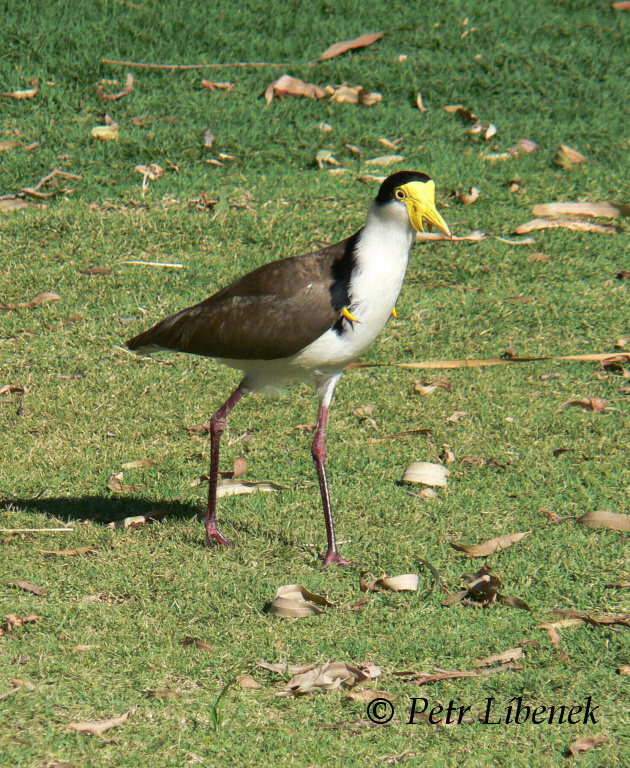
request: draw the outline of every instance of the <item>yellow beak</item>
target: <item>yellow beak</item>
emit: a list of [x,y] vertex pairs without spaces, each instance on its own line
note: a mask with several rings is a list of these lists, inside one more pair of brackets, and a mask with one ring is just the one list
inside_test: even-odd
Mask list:
[[425,182],[412,181],[399,187],[406,194],[402,201],[406,206],[412,226],[419,231],[424,231],[424,222],[428,223],[429,231],[434,226],[448,237],[452,237],[449,227],[435,207],[435,184],[433,180]]

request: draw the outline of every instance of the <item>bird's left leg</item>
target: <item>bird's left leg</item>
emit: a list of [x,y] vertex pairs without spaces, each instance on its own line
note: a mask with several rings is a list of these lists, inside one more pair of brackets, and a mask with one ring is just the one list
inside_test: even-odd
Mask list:
[[317,425],[312,445],[312,454],[318,477],[326,528],[328,548],[323,561],[323,567],[333,564],[340,565],[350,565],[350,562],[341,556],[338,551],[334,529],[334,524],[327,478],[325,468],[327,454],[325,440],[327,422],[330,405],[332,401],[334,390],[341,374],[337,374],[319,383],[318,390],[319,405]]
[[206,541],[209,547],[213,547],[217,543],[228,546],[232,543],[218,530],[216,518],[216,503],[219,467],[219,449],[221,436],[226,428],[227,416],[247,391],[242,381],[228,399],[211,418],[210,426],[211,442],[211,460],[210,469],[208,503],[205,518]]

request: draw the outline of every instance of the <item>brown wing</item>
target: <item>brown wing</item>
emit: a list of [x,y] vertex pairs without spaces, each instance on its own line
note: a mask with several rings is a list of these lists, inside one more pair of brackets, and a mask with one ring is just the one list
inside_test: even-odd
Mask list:
[[127,346],[133,350],[158,347],[212,357],[231,359],[273,359],[287,357],[297,353],[338,322],[344,305],[343,298],[346,294],[355,236],[317,252],[268,263],[242,277],[204,301],[164,319],[152,328],[128,341]]

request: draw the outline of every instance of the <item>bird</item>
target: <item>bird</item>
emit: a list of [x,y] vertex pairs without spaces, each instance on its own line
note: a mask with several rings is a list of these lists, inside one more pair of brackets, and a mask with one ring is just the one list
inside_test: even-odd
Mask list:
[[245,394],[277,391],[291,381],[309,382],[315,385],[318,401],[318,413],[311,451],[318,479],[327,537],[327,548],[322,565],[352,565],[338,550],[326,470],[326,427],[335,388],[345,368],[364,353],[381,332],[392,315],[404,280],[417,230],[436,228],[451,238],[449,227],[435,206],[435,181],[426,173],[400,170],[383,180],[361,228],[350,237],[316,251],[265,263],[196,305],[184,309],[164,319],[126,342],[128,349],[143,355],[165,350],[209,357],[243,373],[239,384],[210,419],[210,443],[211,449],[208,500],[205,516],[206,545],[231,545],[217,525],[217,494],[220,442],[229,414]]

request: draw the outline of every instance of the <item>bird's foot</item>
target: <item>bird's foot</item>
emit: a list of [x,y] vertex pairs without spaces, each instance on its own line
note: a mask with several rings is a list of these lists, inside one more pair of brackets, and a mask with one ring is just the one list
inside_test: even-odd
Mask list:
[[216,526],[206,528],[206,542],[209,548],[213,548],[218,544],[224,546],[233,546],[232,542],[228,539],[220,532]]
[[322,565],[322,569],[331,565],[344,566],[351,566],[352,562],[347,560],[341,556],[337,551],[328,551],[325,556]]

